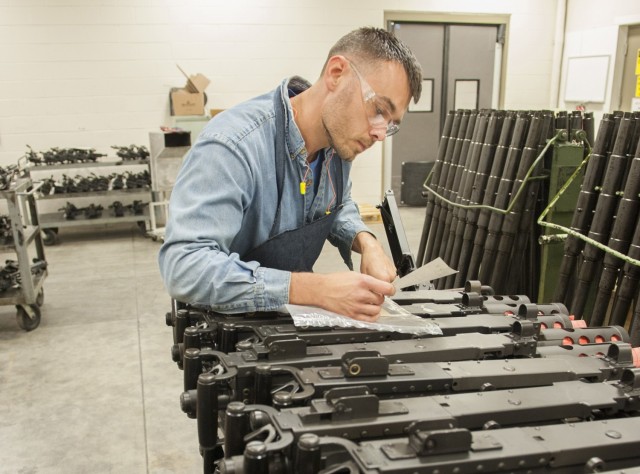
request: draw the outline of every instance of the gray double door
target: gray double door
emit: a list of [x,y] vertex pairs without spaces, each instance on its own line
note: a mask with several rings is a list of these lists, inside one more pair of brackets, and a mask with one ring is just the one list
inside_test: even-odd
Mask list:
[[499,81],[499,74],[495,74],[496,56],[500,59],[503,29],[500,25],[486,25],[390,22],[388,26],[391,31],[411,48],[422,66],[423,80],[422,98],[417,105],[412,102],[402,122],[401,132],[393,137],[392,148],[392,161],[386,172],[391,174],[391,188],[401,204],[414,205],[422,204],[421,198],[416,199],[428,171],[435,161],[444,120],[449,110],[491,108],[493,98],[497,93],[496,85]]

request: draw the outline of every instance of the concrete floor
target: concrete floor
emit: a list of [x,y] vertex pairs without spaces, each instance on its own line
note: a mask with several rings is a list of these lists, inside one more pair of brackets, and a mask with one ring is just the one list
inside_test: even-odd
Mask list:
[[[0,473],[23,474],[65,473],[201,473],[202,463],[198,450],[196,421],[186,417],[179,408],[179,396],[182,391],[182,373],[171,359],[172,331],[165,323],[165,314],[170,308],[170,301],[161,281],[156,261],[159,244],[141,235],[137,226],[61,229],[59,245],[45,248],[50,274],[44,284],[45,296],[40,327],[28,334],[17,327],[13,306],[0,307]],[[424,216],[424,208],[401,208],[401,215],[411,249],[416,255]],[[336,250],[328,244],[315,268],[316,273],[345,269]],[[386,238],[381,224],[371,224],[371,228],[386,245]],[[4,259],[16,257],[5,254]]]

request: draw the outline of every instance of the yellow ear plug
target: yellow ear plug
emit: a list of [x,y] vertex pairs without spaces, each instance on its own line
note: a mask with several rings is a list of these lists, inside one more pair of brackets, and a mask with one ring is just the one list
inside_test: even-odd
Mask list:
[[302,181],[301,183],[300,181],[300,193],[301,195],[305,195],[306,193],[306,182]]

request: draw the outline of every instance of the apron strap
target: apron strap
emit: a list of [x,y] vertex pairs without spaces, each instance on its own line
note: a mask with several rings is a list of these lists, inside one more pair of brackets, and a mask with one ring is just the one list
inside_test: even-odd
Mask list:
[[[335,170],[334,175],[336,182],[335,186],[336,198],[336,207],[335,205],[336,212],[342,207],[343,193],[344,182],[342,161],[339,156],[335,162],[334,166]],[[334,150],[333,157],[337,156]],[[330,172],[330,170],[327,171]]]

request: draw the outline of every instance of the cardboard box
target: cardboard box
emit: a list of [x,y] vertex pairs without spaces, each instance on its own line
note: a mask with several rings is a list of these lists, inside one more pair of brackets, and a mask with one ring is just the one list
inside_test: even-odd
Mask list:
[[205,102],[204,97],[204,93],[191,93],[181,88],[172,88],[170,93],[171,107],[171,115],[174,116],[197,115],[203,115]]
[[183,88],[172,88],[170,94],[170,112],[172,116],[195,115],[203,115],[206,100],[205,93],[206,87],[210,84],[210,80],[200,73],[189,76],[178,66],[178,69],[185,75],[187,82]]

